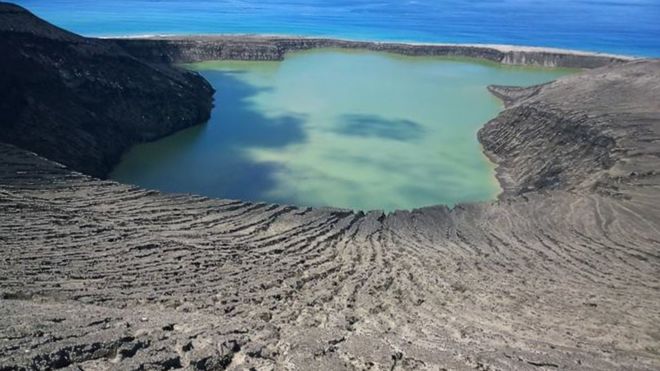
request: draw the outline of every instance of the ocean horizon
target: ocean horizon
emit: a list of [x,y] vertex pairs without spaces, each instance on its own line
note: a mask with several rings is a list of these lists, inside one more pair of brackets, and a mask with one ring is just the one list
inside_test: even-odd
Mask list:
[[273,1],[149,0],[90,1],[74,0],[17,0],[17,4],[24,6],[37,15],[61,27],[86,36],[109,37],[200,34],[207,35],[233,34],[240,35],[289,35],[307,37],[329,37],[342,39],[426,43],[495,44],[557,48],[648,57],[660,56],[660,0],[613,1],[601,2],[587,0],[543,2],[537,1],[474,1],[460,0],[440,1],[424,0],[398,1],[334,0],[330,1],[304,0]]

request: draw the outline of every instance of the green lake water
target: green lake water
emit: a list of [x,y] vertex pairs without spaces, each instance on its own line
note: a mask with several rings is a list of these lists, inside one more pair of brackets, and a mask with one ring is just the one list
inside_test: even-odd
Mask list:
[[302,206],[328,206],[357,209],[408,209],[438,204],[453,205],[460,202],[476,202],[494,199],[500,191],[493,165],[484,155],[476,136],[477,130],[504,108],[485,88],[490,84],[527,86],[549,81],[574,71],[570,70],[504,66],[468,60],[400,56],[382,53],[328,49],[291,54],[283,62],[205,62],[186,66],[201,73],[216,89],[214,110],[209,123],[188,129],[158,141],[136,146],[127,153],[111,175],[111,179],[170,192],[194,193],[213,197],[292,204]]

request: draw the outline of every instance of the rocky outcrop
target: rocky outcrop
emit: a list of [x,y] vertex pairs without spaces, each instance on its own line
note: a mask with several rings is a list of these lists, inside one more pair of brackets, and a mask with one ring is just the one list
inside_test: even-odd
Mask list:
[[18,6],[0,2],[0,141],[15,144],[81,171],[97,176],[106,175],[124,151],[137,142],[155,139],[186,127],[208,120],[212,103],[212,89],[206,81],[197,75],[166,65],[146,62],[129,54],[112,41],[84,38],[49,25]]
[[[617,197],[628,197],[622,189],[630,182],[657,176],[658,135],[660,128],[660,102],[657,98],[660,88],[656,76],[660,68],[660,60],[631,62],[614,68],[610,67],[568,77],[549,84],[527,88],[492,86],[490,90],[505,101],[507,109],[479,131],[479,138],[487,151],[499,165],[499,177],[506,195],[520,195],[528,192],[558,189],[575,192],[604,193]],[[567,95],[568,85],[573,90]]]
[[185,36],[177,37],[126,38],[114,40],[132,54],[153,62],[187,63],[211,60],[269,60],[278,61],[283,59],[286,53],[321,48],[359,49],[400,54],[410,56],[432,56],[457,57],[481,59],[505,64],[532,65],[551,67],[592,68],[629,61],[631,57],[543,48],[489,45],[431,44],[411,44],[353,41],[317,38],[273,37],[257,36]]
[[[498,175],[505,191],[497,202],[434,207],[390,213],[307,208],[167,194],[94,178],[76,171],[86,167],[67,167],[20,147],[0,142],[0,369],[241,370],[245,369],[358,370],[519,369],[660,370],[660,187],[660,60],[645,60],[603,67],[531,88],[491,86],[491,91],[505,101],[508,108],[478,132],[486,152],[498,165]],[[84,50],[87,41],[69,33],[47,33],[50,39],[79,40],[63,49]],[[11,109],[1,114],[26,117],[46,103],[36,100],[16,114]],[[68,152],[69,137],[47,137]],[[120,53],[119,60],[158,69]],[[50,126],[35,126],[33,135],[52,132]],[[29,24],[0,22],[1,26],[19,28]],[[90,140],[106,140],[93,130]],[[161,69],[184,79],[177,70]]]

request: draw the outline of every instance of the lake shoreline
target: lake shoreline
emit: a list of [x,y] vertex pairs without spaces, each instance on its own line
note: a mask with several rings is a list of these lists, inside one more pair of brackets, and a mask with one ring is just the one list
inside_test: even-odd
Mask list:
[[[260,35],[151,35],[119,38],[109,38],[140,58],[156,62],[177,63],[196,63],[217,60],[252,61],[283,61],[289,54],[321,49],[339,49],[396,54],[408,57],[432,57],[465,59],[503,65],[549,68],[591,69],[634,61],[635,57],[585,51],[551,48],[507,45],[477,44],[406,43],[400,42],[358,41],[340,39],[293,36]],[[485,148],[485,140],[481,135],[477,135],[477,140],[481,146],[484,155],[494,167],[494,176],[500,190],[495,198],[501,200],[514,195],[518,189],[508,175],[497,155]],[[503,110],[508,106],[506,98],[489,87],[489,91],[504,103]],[[490,120],[483,123],[479,131],[484,129]]]

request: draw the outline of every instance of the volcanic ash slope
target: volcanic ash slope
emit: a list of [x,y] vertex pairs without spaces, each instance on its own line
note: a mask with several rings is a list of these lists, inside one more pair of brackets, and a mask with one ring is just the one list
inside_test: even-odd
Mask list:
[[510,106],[479,133],[487,151],[500,165],[499,174],[507,190],[501,201],[491,204],[463,205],[453,210],[437,207],[388,215],[215,200],[198,197],[169,195],[87,177],[16,147],[1,145],[0,234],[2,240],[0,321],[0,365],[43,369],[74,364],[82,368],[157,369],[184,367],[195,369],[289,369],[538,369],[657,369],[660,365],[660,212],[658,139],[660,128],[660,61],[642,61],[602,68],[530,89],[492,87]]

